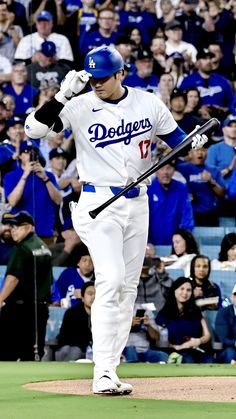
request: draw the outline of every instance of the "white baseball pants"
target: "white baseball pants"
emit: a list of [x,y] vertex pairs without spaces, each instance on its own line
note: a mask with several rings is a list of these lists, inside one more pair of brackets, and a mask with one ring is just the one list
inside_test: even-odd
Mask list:
[[96,219],[92,219],[88,212],[100,205],[113,195],[109,187],[96,187],[96,192],[82,192],[78,203],[72,212],[72,218],[74,229],[89,249],[95,267],[95,276],[96,296],[92,308],[92,312],[93,358],[95,365],[94,376],[99,376],[103,370],[115,370],[120,362],[120,357],[128,338],[132,322],[133,308],[137,293],[137,289],[146,249],[148,228],[148,200],[145,187],[141,188],[140,196],[133,198],[121,197],[98,215]]

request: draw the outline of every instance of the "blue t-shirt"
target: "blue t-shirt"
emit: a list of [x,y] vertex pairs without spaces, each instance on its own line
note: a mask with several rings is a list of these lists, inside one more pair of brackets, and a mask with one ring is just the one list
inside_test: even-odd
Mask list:
[[168,330],[168,338],[170,343],[173,344],[180,345],[185,342],[191,338],[198,338],[202,336],[202,331],[201,316],[199,313],[199,318],[189,320],[184,318],[173,319],[169,319],[168,317],[161,314],[158,314],[156,318],[156,323],[159,325],[165,325]]
[[99,30],[95,30],[97,31],[85,32],[84,32],[82,36],[78,39],[79,44],[78,48],[80,55],[84,55],[88,53],[91,49],[101,46],[110,45],[114,45],[118,34],[117,32],[112,32],[110,37],[105,37],[101,34]]
[[233,90],[229,82],[226,78],[221,75],[213,72],[207,80],[202,77],[196,70],[195,72],[188,76],[184,78],[181,84],[180,89],[185,90],[191,87],[197,87],[200,93],[202,105],[216,105],[224,107],[229,107],[230,111],[235,114],[235,109],[233,109],[233,104],[235,97]]
[[128,86],[131,87],[138,88],[142,89],[147,90],[157,91],[157,87],[159,82],[159,77],[153,74],[151,76],[144,79],[140,77],[136,72],[135,74],[125,77],[124,81],[123,79],[123,84]]
[[39,90],[27,83],[24,87],[22,92],[18,95],[13,88],[11,84],[5,87],[3,86],[2,88],[3,92],[10,95],[14,97],[16,105],[14,112],[14,116],[15,115],[25,114],[28,109],[32,107],[33,107],[33,101],[34,97],[38,94],[38,91]]
[[[22,196],[18,203],[12,208],[12,213],[16,213],[20,211],[28,211],[33,216],[35,223],[35,229],[37,234],[41,237],[51,237],[54,235],[54,231],[56,215],[56,205],[52,200],[48,192],[47,187],[42,180],[35,174],[31,173],[26,180]],[[23,174],[22,167],[6,174],[4,178],[4,185],[5,195],[7,198],[14,188],[15,188]],[[55,187],[59,189],[54,176],[52,173],[45,171],[46,175],[48,176]]]
[[207,212],[212,212],[217,210],[218,200],[216,196],[213,192],[212,188],[207,181],[202,179],[201,175],[203,171],[207,171],[211,173],[212,177],[220,186],[224,187],[224,182],[221,175],[220,171],[212,166],[204,165],[197,165],[190,163],[183,163],[178,165],[178,170],[186,179],[189,191],[193,196],[192,205],[194,212],[198,212],[202,213]]
[[120,25],[119,30],[125,32],[126,32],[128,28],[137,27],[139,28],[142,34],[142,43],[146,45],[150,45],[152,39],[156,32],[158,28],[158,22],[157,18],[155,14],[145,11],[139,11],[135,12],[122,10],[119,12],[120,16]]
[[155,245],[170,245],[172,242],[172,236],[175,230],[182,228],[192,231],[194,227],[194,223],[192,207],[190,202],[189,193],[186,185],[173,179],[167,191],[162,187],[157,178],[156,177],[148,188],[149,206],[149,242]]
[[[220,171],[226,168],[230,165],[232,161],[235,156],[235,151],[234,147],[227,144],[223,141],[216,144],[210,146],[208,150],[208,156],[207,154],[206,164],[210,166],[214,166],[216,168]],[[231,175],[224,178],[224,183],[226,187],[229,184],[232,174]]]
[[[65,269],[61,274],[56,282],[56,285],[59,292],[60,296],[61,299],[67,297],[65,296],[69,296],[71,302],[71,306],[78,304],[81,301],[78,299],[76,299],[74,293],[75,289],[81,289],[85,282],[81,275],[80,274],[78,268],[74,267],[70,267],[70,268]],[[91,280],[92,277],[87,280]]]

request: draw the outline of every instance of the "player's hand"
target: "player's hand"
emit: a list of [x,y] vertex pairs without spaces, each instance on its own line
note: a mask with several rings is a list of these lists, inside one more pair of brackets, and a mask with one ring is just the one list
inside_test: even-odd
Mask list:
[[55,95],[56,100],[63,103],[64,104],[73,97],[75,96],[83,90],[89,80],[90,76],[91,77],[90,73],[89,73],[84,70],[77,72],[74,70],[70,70],[67,74],[65,78],[61,83],[60,87],[60,91]]
[[[204,134],[200,135],[201,134],[196,134],[193,138],[192,145],[192,149],[198,149],[202,148],[207,141],[208,141],[208,137]],[[196,127],[196,129],[200,127],[198,124]]]

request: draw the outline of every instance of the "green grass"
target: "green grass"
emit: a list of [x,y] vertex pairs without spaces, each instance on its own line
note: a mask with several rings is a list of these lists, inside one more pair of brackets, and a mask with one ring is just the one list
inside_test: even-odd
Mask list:
[[[235,419],[235,403],[178,402],[174,401],[167,401],[132,399],[127,398],[83,396],[56,394],[33,391],[22,388],[22,384],[31,382],[57,380],[87,378],[92,378],[92,366],[87,364],[63,363],[0,363],[0,419],[110,419],[211,419]],[[196,376],[236,376],[236,369],[230,365],[180,365],[124,364],[119,367],[119,375],[125,377]]]

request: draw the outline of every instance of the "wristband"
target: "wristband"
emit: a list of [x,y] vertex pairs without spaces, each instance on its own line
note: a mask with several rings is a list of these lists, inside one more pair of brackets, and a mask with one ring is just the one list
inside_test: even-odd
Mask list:
[[51,180],[52,179],[48,178],[42,182],[44,182],[44,184],[45,184],[51,181]]

